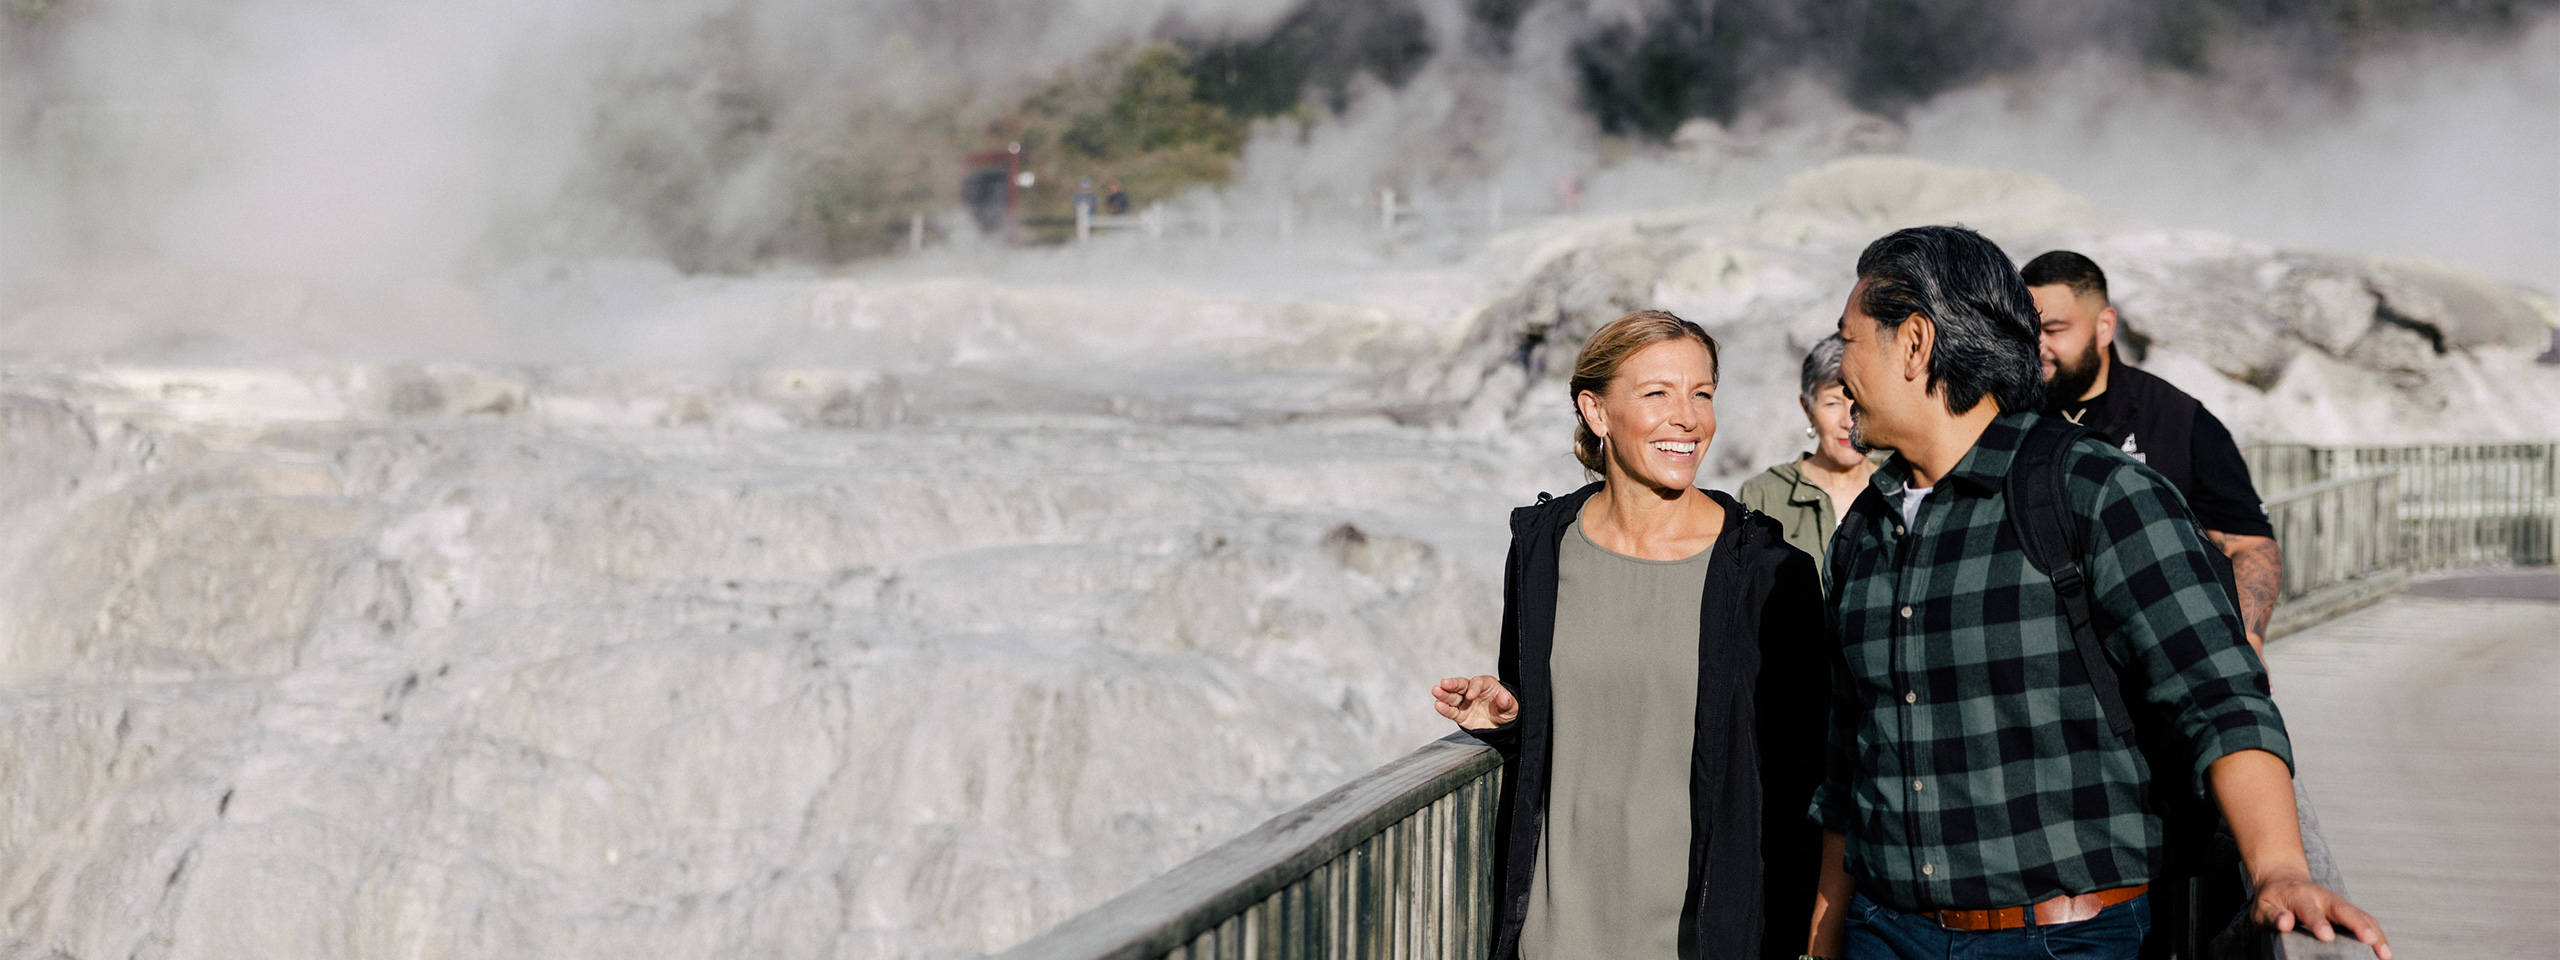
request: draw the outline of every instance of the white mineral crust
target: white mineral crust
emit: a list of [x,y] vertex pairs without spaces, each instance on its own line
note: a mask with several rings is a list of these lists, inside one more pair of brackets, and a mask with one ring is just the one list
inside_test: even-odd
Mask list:
[[350,305],[197,270],[56,290],[0,328],[17,352],[0,373],[0,716],[0,956],[78,958],[957,957],[999,950],[1444,731],[1419,692],[1429,677],[1491,671],[1507,508],[1576,484],[1562,374],[1581,335],[1629,308],[1667,305],[1707,324],[1726,344],[1709,480],[1726,487],[1797,450],[1796,359],[1835,319],[1858,247],[1896,225],[1961,220],[2025,255],[2068,244],[2104,262],[2153,367],[2208,401],[2246,441],[2550,438],[2560,369],[2533,361],[2551,339],[2550,301],[2448,267],[2289,251],[2109,217],[2035,177],[1868,157],[1809,172],[1757,205],[1548,222],[1509,232],[1462,269],[1363,267],[1308,293],[1155,280],[1109,284],[884,273],[833,280],[606,280],[455,299],[467,327],[508,311],[555,311],[565,329],[614,330],[645,363],[240,361],[222,331],[330,331]]

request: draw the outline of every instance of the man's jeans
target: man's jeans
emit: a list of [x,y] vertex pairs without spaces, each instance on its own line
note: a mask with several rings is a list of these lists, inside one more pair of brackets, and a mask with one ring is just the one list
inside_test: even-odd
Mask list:
[[2147,895],[2109,907],[2091,919],[2070,923],[1985,932],[1949,930],[1926,917],[1902,913],[1857,894],[1849,907],[1848,940],[1845,960],[2134,960],[2151,923],[2151,910]]

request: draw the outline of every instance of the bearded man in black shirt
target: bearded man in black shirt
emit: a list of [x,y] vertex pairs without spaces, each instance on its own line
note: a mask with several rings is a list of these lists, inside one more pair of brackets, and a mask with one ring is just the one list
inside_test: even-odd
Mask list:
[[[2236,443],[2225,426],[2192,397],[2158,377],[2122,362],[2114,347],[2120,319],[2109,301],[2105,274],[2095,262],[2073,251],[2052,251],[2032,260],[2020,271],[2040,314],[2043,375],[2046,381],[2046,414],[2080,423],[2164,476],[2181,493],[2206,537],[2229,561],[2222,571],[2234,584],[2247,642],[2263,657],[2264,636],[2281,583],[2282,556]],[[2211,953],[2205,945],[2220,929],[2220,920],[2246,908],[2248,894],[2239,886],[2237,869],[2206,869],[2196,876],[2169,879],[2159,885],[2161,909],[2139,955],[2145,960],[2190,960]],[[2227,833],[2217,839],[2214,860],[2235,860]]]
[[2123,363],[2114,349],[2119,317],[2109,301],[2105,273],[2088,257],[2069,251],[2052,251],[2030,261],[2021,271],[2042,319],[2041,347],[2048,415],[2062,417],[2088,427],[2167,478],[2184,497],[2211,542],[2228,558],[2249,643],[2263,655],[2264,636],[2281,584],[2282,560],[2270,523],[2229,429],[2192,397],[2158,377]]

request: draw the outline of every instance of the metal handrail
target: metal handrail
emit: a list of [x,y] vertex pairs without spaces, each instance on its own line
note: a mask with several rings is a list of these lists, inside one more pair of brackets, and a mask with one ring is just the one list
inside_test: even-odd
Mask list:
[[1465,734],[1452,734],[1312,800],[1000,955],[1008,960],[1141,960],[1251,956],[1273,960],[1297,957],[1481,957],[1491,913],[1490,868],[1500,756]]
[[2386,473],[2333,480],[2301,488],[2265,500],[2264,507],[2285,558],[2280,600],[2290,601],[2331,586],[2401,565],[2398,474]]
[[2560,443],[2502,441],[2481,443],[2318,446],[2295,444],[2260,444],[2242,449],[2256,484],[2269,500],[2309,485],[2386,474],[2398,475],[2399,552],[2402,565],[2415,570],[2504,563],[2547,564],[2555,561],[2555,528],[2560,528]]

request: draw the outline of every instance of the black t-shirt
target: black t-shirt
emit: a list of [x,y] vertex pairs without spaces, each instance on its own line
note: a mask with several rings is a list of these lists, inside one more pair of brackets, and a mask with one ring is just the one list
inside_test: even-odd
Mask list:
[[[2272,537],[2274,533],[2235,441],[2223,423],[2198,404],[2188,434],[2188,456],[2185,470],[2162,470],[2186,499],[2204,529],[2235,535]],[[2112,389],[2088,400],[2059,406],[2051,414],[2084,425],[2145,463],[2153,462],[2133,424],[2120,422],[2109,397],[2117,391]]]

